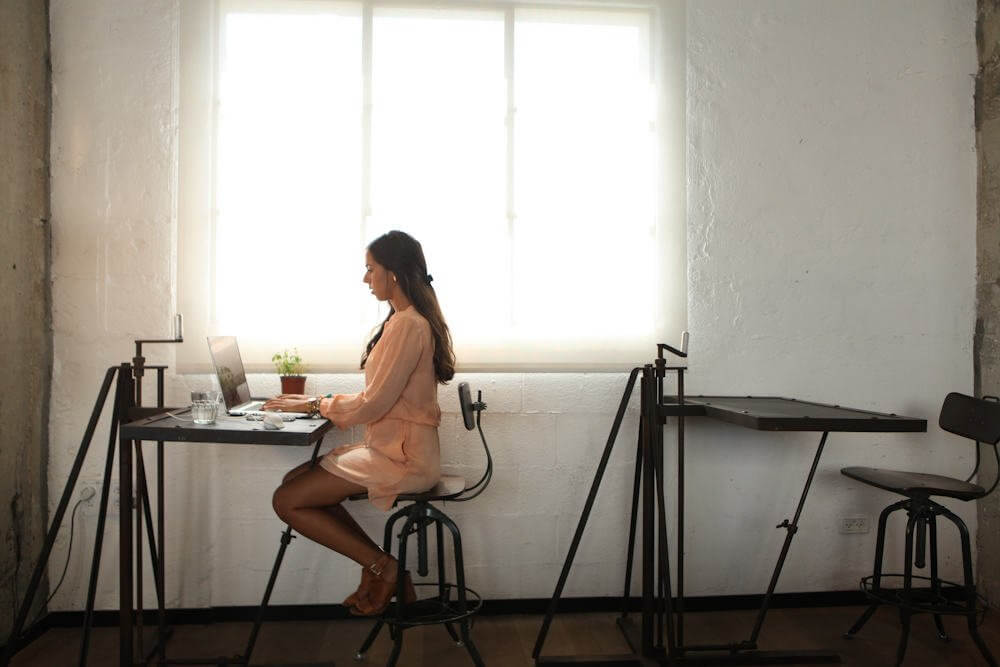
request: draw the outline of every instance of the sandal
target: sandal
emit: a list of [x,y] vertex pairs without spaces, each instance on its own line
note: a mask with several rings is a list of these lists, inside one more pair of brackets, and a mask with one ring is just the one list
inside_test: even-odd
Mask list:
[[349,608],[357,606],[360,599],[364,599],[368,597],[368,591],[375,575],[367,568],[362,568],[360,583],[356,591],[347,597],[342,604]]
[[[363,593],[358,595],[356,602],[349,610],[352,615],[365,616],[376,616],[383,613],[397,592],[397,580],[389,581],[387,577],[390,571],[389,565],[394,560],[386,553],[367,568],[372,575],[369,587]],[[409,571],[402,572],[403,580],[403,604],[411,604],[416,601],[416,595]]]

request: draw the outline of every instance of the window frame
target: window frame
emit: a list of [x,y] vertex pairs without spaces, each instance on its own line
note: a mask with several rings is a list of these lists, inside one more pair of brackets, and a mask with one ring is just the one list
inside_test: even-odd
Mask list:
[[[359,236],[363,245],[371,212],[372,78],[372,32],[375,8],[482,10],[504,13],[504,56],[507,81],[506,140],[506,183],[508,238],[516,233],[513,196],[514,162],[513,43],[514,15],[517,8],[583,11],[639,12],[649,17],[649,73],[654,82],[656,104],[658,195],[655,209],[660,293],[653,308],[657,309],[658,337],[677,338],[686,327],[685,159],[686,54],[683,0],[652,0],[648,2],[478,2],[474,0],[408,1],[281,0],[214,0],[204,3],[181,3],[179,137],[176,282],[178,311],[184,313],[189,340],[178,348],[176,361],[179,373],[199,373],[211,370],[203,341],[212,331],[215,308],[215,227],[218,214],[215,201],[217,157],[219,42],[223,12],[230,8],[291,12],[307,10],[319,4],[362,7],[362,186]],[[622,371],[648,355],[637,357],[635,344],[579,347],[576,352],[588,361],[551,362],[542,349],[529,358],[513,362],[491,353],[491,346],[471,343],[457,361],[459,372]],[[348,345],[299,345],[300,353],[310,361],[310,372],[357,372],[357,360],[361,350]],[[248,372],[269,371],[273,342],[259,344],[246,335],[240,339]],[[463,364],[462,356],[475,359]]]

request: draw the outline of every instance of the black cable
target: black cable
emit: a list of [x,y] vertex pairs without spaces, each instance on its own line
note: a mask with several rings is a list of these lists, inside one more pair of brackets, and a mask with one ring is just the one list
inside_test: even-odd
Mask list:
[[70,525],[71,527],[66,560],[60,579],[55,588],[45,602],[45,607],[51,601],[64,581],[68,568],[71,557],[74,534],[75,526],[75,515],[79,507],[86,499],[82,498],[76,502],[71,513],[71,520]]
[[66,561],[61,575],[59,581],[49,596],[40,608],[37,615],[28,628],[28,629],[22,632],[22,636],[26,636],[30,634],[41,620],[46,610],[49,603],[55,596],[64,581],[71,558],[74,534],[75,530],[75,515],[80,505],[93,497],[93,494],[87,497],[79,499],[74,506],[71,514],[69,544],[68,542]]

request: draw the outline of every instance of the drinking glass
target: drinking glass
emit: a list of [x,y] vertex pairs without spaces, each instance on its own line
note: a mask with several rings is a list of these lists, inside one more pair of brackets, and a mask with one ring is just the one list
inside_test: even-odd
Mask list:
[[214,423],[217,415],[218,407],[221,394],[217,391],[195,391],[191,393],[191,415],[194,423],[197,424],[205,425]]

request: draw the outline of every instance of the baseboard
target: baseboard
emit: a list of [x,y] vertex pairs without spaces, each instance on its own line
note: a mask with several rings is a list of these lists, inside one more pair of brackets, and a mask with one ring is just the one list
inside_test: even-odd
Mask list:
[[[227,606],[223,607],[167,609],[165,618],[170,625],[219,623],[224,622],[253,622],[259,609],[254,606]],[[772,596],[771,608],[796,608],[861,605],[867,602],[861,590],[847,591],[779,593]],[[268,607],[265,616],[266,621],[317,620],[352,618],[342,604],[324,605],[276,605]],[[690,612],[752,609],[760,607],[763,595],[742,595],[686,597],[685,610]],[[486,599],[479,615],[545,614],[550,603],[548,598]],[[623,602],[621,597],[572,597],[561,599],[557,610],[561,613],[612,612],[623,610]],[[58,611],[47,614],[39,623],[42,628],[82,626],[84,611]],[[120,616],[117,610],[101,610],[94,613],[94,626],[116,626]],[[143,615],[144,625],[157,624],[157,611],[146,609]],[[638,597],[628,599],[628,609],[635,612],[641,609],[642,600]]]

